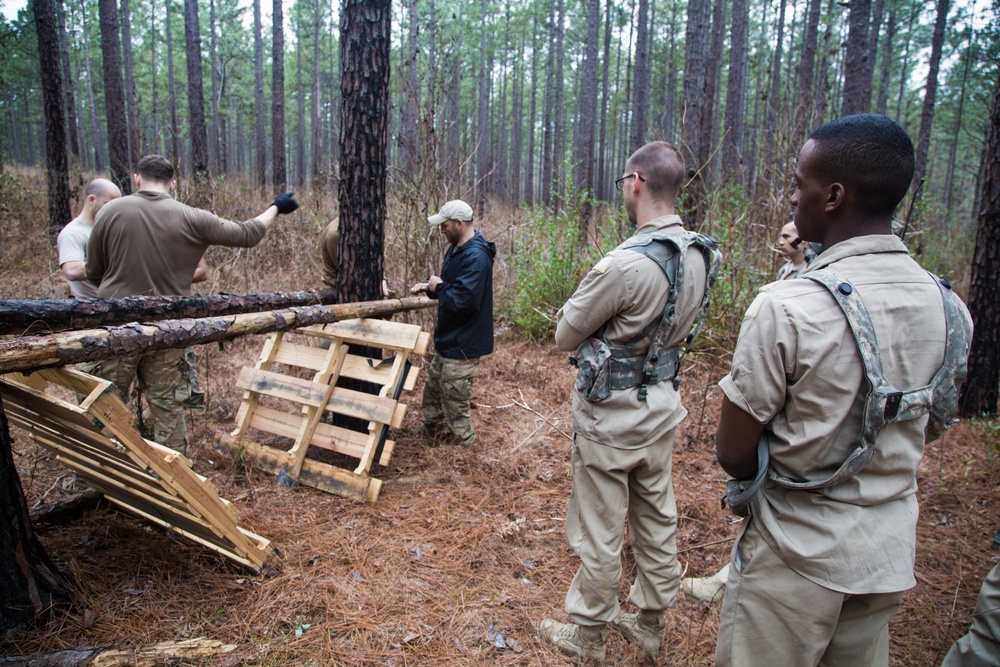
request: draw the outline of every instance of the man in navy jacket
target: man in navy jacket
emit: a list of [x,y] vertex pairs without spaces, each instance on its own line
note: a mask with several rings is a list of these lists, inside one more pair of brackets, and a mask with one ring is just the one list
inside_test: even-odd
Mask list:
[[425,432],[435,438],[441,437],[461,445],[474,443],[475,436],[470,417],[472,383],[478,371],[479,359],[493,351],[493,312],[492,271],[496,250],[495,244],[486,240],[473,226],[473,210],[465,201],[453,200],[442,206],[439,213],[428,218],[429,225],[438,226],[450,244],[444,258],[440,276],[432,275],[427,281],[411,286],[411,293],[426,293],[430,298],[438,300],[438,318],[434,334],[435,352],[432,358],[422,400]]

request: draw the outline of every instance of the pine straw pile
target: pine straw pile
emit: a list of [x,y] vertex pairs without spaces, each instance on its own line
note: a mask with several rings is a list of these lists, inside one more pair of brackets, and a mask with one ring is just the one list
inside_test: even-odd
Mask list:
[[[187,637],[205,637],[240,646],[237,652],[214,664],[281,665],[555,665],[572,663],[540,643],[535,628],[543,617],[565,620],[562,599],[578,564],[562,533],[572,479],[570,461],[572,371],[564,355],[549,347],[505,341],[484,362],[474,390],[474,422],[480,437],[474,449],[434,445],[418,434],[423,369],[416,391],[402,398],[411,406],[390,467],[374,472],[385,482],[379,502],[366,506],[305,487],[286,489],[275,484],[274,478],[213,449],[215,438],[231,429],[240,398],[231,381],[241,366],[255,362],[262,340],[253,338],[202,351],[210,397],[208,412],[194,416],[194,466],[232,500],[248,528],[271,539],[283,556],[274,572],[250,574],[209,551],[106,506],[69,523],[39,530],[46,549],[75,580],[76,606],[1,648],[4,654],[26,654],[105,644],[127,646]],[[987,547],[996,527],[996,439],[964,422],[928,449],[921,472],[921,516],[916,585],[892,623],[891,665],[936,665],[951,642],[966,630],[981,580],[997,558]],[[725,563],[738,524],[718,506],[725,478],[714,462],[712,441],[720,396],[706,369],[693,365],[682,388],[690,414],[682,426],[675,449],[675,481],[680,519],[678,544],[688,576],[709,576]],[[681,595],[671,613],[660,664],[711,665],[719,608]],[[65,471],[15,428],[15,454],[30,505],[47,492],[49,502],[61,492],[56,481]],[[608,652],[610,664],[641,664],[639,654],[612,632]],[[632,575],[627,551],[625,580]]]

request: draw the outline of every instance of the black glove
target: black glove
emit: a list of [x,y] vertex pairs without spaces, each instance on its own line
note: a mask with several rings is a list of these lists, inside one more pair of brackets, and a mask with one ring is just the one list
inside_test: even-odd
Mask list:
[[278,210],[278,214],[288,214],[294,212],[299,206],[298,202],[294,199],[292,192],[288,192],[276,198],[272,203]]

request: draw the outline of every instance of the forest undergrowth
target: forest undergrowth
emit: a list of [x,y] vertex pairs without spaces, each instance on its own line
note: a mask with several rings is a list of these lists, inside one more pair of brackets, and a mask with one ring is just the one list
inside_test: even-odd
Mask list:
[[[190,415],[194,467],[230,499],[250,530],[269,538],[282,554],[279,566],[268,574],[254,575],[149,523],[103,506],[67,523],[39,528],[40,541],[73,581],[74,605],[0,646],[0,654],[11,656],[99,645],[132,646],[171,639],[205,637],[237,646],[230,658],[210,664],[281,665],[571,665],[537,640],[535,627],[546,616],[564,620],[563,597],[578,564],[562,532],[572,478],[570,461],[572,369],[550,339],[555,312],[591,265],[629,229],[617,205],[598,207],[600,220],[585,230],[570,204],[554,214],[488,204],[476,225],[499,249],[495,273],[497,351],[485,359],[474,388],[473,422],[481,438],[471,449],[435,445],[419,434],[423,361],[418,361],[418,386],[401,398],[409,406],[391,464],[375,473],[385,484],[377,503],[359,504],[303,486],[288,490],[246,460],[215,448],[216,441],[231,430],[243,394],[233,383],[242,366],[253,366],[265,339],[261,335],[197,349],[198,365],[209,396],[206,413]],[[679,517],[678,549],[688,576],[709,576],[725,563],[739,523],[719,506],[726,479],[714,460],[714,437],[721,395],[715,384],[724,372],[747,304],[778,267],[771,243],[790,213],[784,197],[752,203],[724,190],[702,206],[703,231],[720,238],[726,258],[709,321],[684,375],[682,394],[689,413],[678,434],[674,465]],[[964,421],[928,448],[919,475],[922,513],[918,529],[917,583],[891,624],[891,666],[937,665],[952,641],[966,631],[981,579],[998,558],[987,546],[997,528],[998,427],[992,420]],[[213,275],[197,292],[274,292],[320,288],[319,229],[337,213],[334,194],[297,191],[301,211],[281,219],[257,249],[211,248],[206,257]],[[0,297],[20,299],[67,296],[47,228],[44,178],[36,171],[8,170],[0,176]],[[424,220],[440,203],[392,193],[385,227],[386,279],[396,295],[438,269],[445,246]],[[712,665],[719,608],[681,595],[673,608],[657,665]],[[916,207],[906,238],[928,268],[951,278],[964,295],[971,244],[961,225],[922,224],[937,214],[929,202]],[[72,490],[67,471],[24,432],[14,428],[14,456],[30,505],[54,500]],[[216,183],[207,204],[224,217],[243,220],[260,211],[274,195],[231,180]],[[609,665],[643,664],[641,657],[619,637],[611,635]],[[431,329],[434,312],[425,310],[395,316]],[[627,549],[620,599],[624,601],[633,564]]]

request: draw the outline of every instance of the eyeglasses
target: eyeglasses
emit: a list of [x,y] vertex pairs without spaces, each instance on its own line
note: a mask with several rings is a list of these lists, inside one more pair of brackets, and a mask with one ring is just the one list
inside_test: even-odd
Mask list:
[[632,177],[636,177],[640,182],[646,182],[644,178],[636,172],[623,176],[615,181],[615,186],[620,193],[623,189],[624,182],[628,179]]

